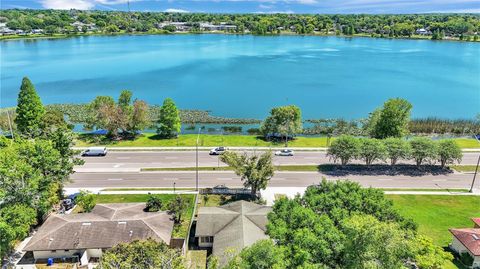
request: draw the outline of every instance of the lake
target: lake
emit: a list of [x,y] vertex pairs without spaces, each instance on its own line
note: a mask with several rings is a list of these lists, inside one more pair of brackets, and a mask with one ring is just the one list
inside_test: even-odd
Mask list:
[[303,118],[324,118],[341,117],[349,119],[365,117],[388,98],[399,97],[408,99],[414,106],[413,117],[473,118],[480,110],[480,43],[416,40],[406,40],[301,36],[279,36],[219,35],[211,34],[188,35],[96,36],[57,39],[0,41],[1,49],[1,107],[14,106],[22,77],[27,75],[35,85],[44,103],[69,103],[88,102],[98,95],[109,95],[117,97],[122,89],[131,89],[135,96],[152,104],[160,104],[165,97],[172,97],[180,108],[210,110],[215,116],[250,118],[264,118],[272,106],[295,104],[302,108]]

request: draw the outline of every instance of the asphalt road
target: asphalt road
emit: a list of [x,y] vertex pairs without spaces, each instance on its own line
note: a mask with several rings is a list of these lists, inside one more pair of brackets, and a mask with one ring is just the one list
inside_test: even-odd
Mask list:
[[[317,183],[325,176],[328,180],[348,179],[356,181],[366,187],[370,186],[380,188],[469,188],[474,174],[456,174],[415,177],[411,176],[340,176],[330,176],[317,172],[276,172],[269,184],[270,187],[302,187]],[[72,175],[72,182],[66,185],[69,188],[95,188],[118,187],[173,187],[174,182],[177,187],[195,187],[195,171],[173,172],[161,171],[163,172],[149,172],[85,173],[76,173]],[[212,187],[217,185],[224,184],[229,187],[234,187],[243,185],[240,178],[230,171],[216,172],[205,172],[199,172],[199,187]],[[477,189],[480,184],[477,180]]]
[[[85,162],[84,166],[76,167],[76,171],[81,172],[135,172],[140,170],[140,168],[157,167],[169,168],[174,167],[194,167],[196,163],[195,155],[195,151],[153,151],[149,152],[145,151],[141,152],[126,151],[124,152],[110,151],[106,157],[84,157]],[[327,157],[325,152],[295,152],[295,156],[287,157],[275,156],[273,160],[274,165],[310,165],[332,163],[330,159]],[[210,156],[206,151],[199,151],[199,166],[206,166],[210,167],[219,166],[225,166],[219,160],[218,156]],[[464,154],[461,165],[471,165],[476,164],[478,157],[480,153],[469,152]]]

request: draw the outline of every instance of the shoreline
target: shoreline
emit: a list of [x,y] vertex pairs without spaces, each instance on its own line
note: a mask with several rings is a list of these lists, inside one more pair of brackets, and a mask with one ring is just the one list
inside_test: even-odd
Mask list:
[[317,33],[309,34],[299,34],[292,32],[284,32],[277,34],[272,34],[258,35],[250,33],[235,33],[211,31],[204,31],[202,32],[137,32],[129,33],[125,32],[111,33],[93,33],[71,34],[58,34],[48,35],[44,34],[36,35],[22,35],[0,36],[0,42],[4,41],[23,40],[33,40],[64,39],[80,37],[98,36],[99,37],[122,36],[141,36],[172,35],[200,35],[204,34],[209,35],[229,35],[246,36],[267,37],[300,36],[328,37],[347,38],[371,38],[375,39],[400,40],[424,40],[441,42],[445,41],[450,42],[475,43],[480,43],[480,40],[474,41],[461,40],[457,38],[449,38],[438,40],[432,40],[430,36],[415,35],[410,37],[405,37],[373,36],[366,34],[342,35]]

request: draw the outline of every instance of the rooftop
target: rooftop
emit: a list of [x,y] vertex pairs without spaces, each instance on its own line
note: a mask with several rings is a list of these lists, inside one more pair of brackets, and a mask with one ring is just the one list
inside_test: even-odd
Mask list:
[[55,214],[50,216],[33,237],[24,249],[28,251],[46,250],[73,249],[110,248],[120,243],[129,242],[135,240],[142,240],[150,238],[168,243],[169,245],[174,223],[170,215],[165,212],[144,212],[145,203],[114,203],[110,204],[97,204],[91,213],[71,214]]
[[465,228],[461,229],[450,229],[450,231],[474,256],[480,256],[480,228]]
[[271,207],[260,205],[245,201],[237,201],[218,207],[203,207],[199,209],[196,230],[196,236],[214,236],[213,249],[213,254],[221,258],[221,263],[225,262],[224,254],[226,250],[239,251],[245,247],[251,245],[259,240],[269,238],[265,233],[267,220],[267,214],[271,211]]

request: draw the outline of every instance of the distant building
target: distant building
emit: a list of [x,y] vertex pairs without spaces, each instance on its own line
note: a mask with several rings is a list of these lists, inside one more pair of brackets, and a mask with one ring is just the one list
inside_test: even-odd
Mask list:
[[265,234],[267,219],[267,214],[271,211],[271,207],[257,204],[245,201],[238,201],[217,207],[203,207],[199,208],[195,236],[198,240],[198,247],[212,248],[212,254],[219,257],[221,265],[227,263],[229,258],[225,255],[228,250],[237,253],[245,247],[249,246],[262,239],[266,239],[269,237]]
[[472,257],[473,261],[471,268],[480,268],[480,218],[473,218],[472,220],[474,223],[474,228],[449,229],[453,236],[452,242],[449,247],[454,251],[460,255],[464,253],[468,253]]
[[415,32],[416,34],[423,35],[428,35],[432,34],[432,32],[423,28],[419,28],[421,29],[417,29]]
[[70,25],[77,29],[77,31],[83,31],[85,27],[87,31],[94,31],[98,29],[94,23],[90,23],[90,24],[77,21],[73,23]]
[[145,203],[113,203],[111,204],[97,204],[91,213],[73,214],[55,214],[50,216],[24,248],[28,252],[33,252],[34,262],[45,260],[49,258],[72,259],[79,261],[81,265],[85,265],[92,261],[98,260],[104,251],[120,243],[130,242],[136,240],[144,240],[150,238],[170,244],[171,236],[174,223],[170,215],[165,212],[144,212]]

